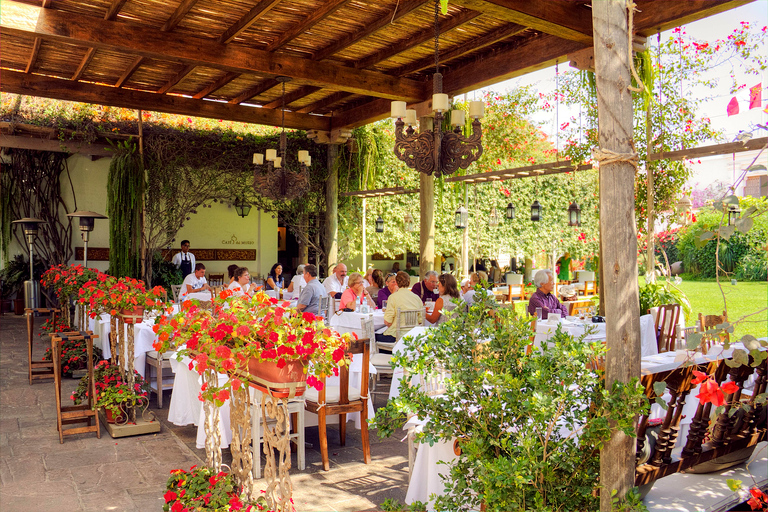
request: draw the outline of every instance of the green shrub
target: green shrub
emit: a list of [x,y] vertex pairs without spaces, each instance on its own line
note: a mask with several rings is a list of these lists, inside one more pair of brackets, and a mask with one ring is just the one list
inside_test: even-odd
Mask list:
[[687,322],[692,312],[690,304],[685,294],[671,283],[665,280],[658,280],[652,283],[647,283],[639,288],[640,314],[647,314],[649,309],[653,307],[658,307],[667,304],[680,304]]
[[171,289],[171,285],[178,285],[183,283],[183,277],[181,271],[172,263],[163,259],[161,251],[157,251],[153,254],[152,271],[152,286],[162,286],[166,289],[170,297]]
[[768,280],[768,254],[751,252],[744,257],[739,263],[739,266],[736,272],[736,278],[739,279],[749,281],[764,281]]

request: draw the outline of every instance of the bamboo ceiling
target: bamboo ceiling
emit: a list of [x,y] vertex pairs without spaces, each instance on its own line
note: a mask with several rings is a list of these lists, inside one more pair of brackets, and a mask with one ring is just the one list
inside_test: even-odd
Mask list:
[[[431,99],[434,67],[434,2],[427,0],[0,0],[0,91],[123,107],[273,125],[280,125],[280,86],[275,77],[283,74],[294,78],[286,87],[286,127],[327,131],[358,126],[387,117],[392,99],[401,99],[412,105]],[[457,95],[566,60],[568,54],[592,46],[591,8],[587,0],[449,0],[447,16],[440,15],[440,61],[445,93]],[[645,36],[741,5],[751,0],[636,0],[635,32]]]

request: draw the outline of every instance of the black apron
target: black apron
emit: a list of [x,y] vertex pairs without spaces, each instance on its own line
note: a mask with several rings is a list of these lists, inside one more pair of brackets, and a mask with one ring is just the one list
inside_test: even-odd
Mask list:
[[182,253],[182,260],[179,268],[180,268],[184,278],[191,273],[192,273],[192,269],[191,260],[188,253]]

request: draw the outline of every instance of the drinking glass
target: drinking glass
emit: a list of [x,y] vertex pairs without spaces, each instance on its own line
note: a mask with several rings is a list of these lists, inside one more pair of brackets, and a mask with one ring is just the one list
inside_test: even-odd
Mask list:
[[387,304],[387,300],[383,300],[382,303],[382,309],[385,310],[386,310]]

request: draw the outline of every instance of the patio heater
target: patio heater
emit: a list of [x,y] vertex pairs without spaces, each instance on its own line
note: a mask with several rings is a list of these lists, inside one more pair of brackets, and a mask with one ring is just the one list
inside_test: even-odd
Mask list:
[[78,211],[67,215],[69,218],[79,218],[79,227],[81,232],[81,236],[84,243],[84,267],[88,269],[88,251],[89,233],[94,230],[95,219],[106,219],[109,217],[90,211]]
[[24,282],[25,308],[39,308],[40,289],[39,282],[34,280],[33,245],[38,233],[39,225],[47,222],[37,218],[23,218],[12,222],[15,224],[21,224],[29,247],[30,273],[30,279]]

